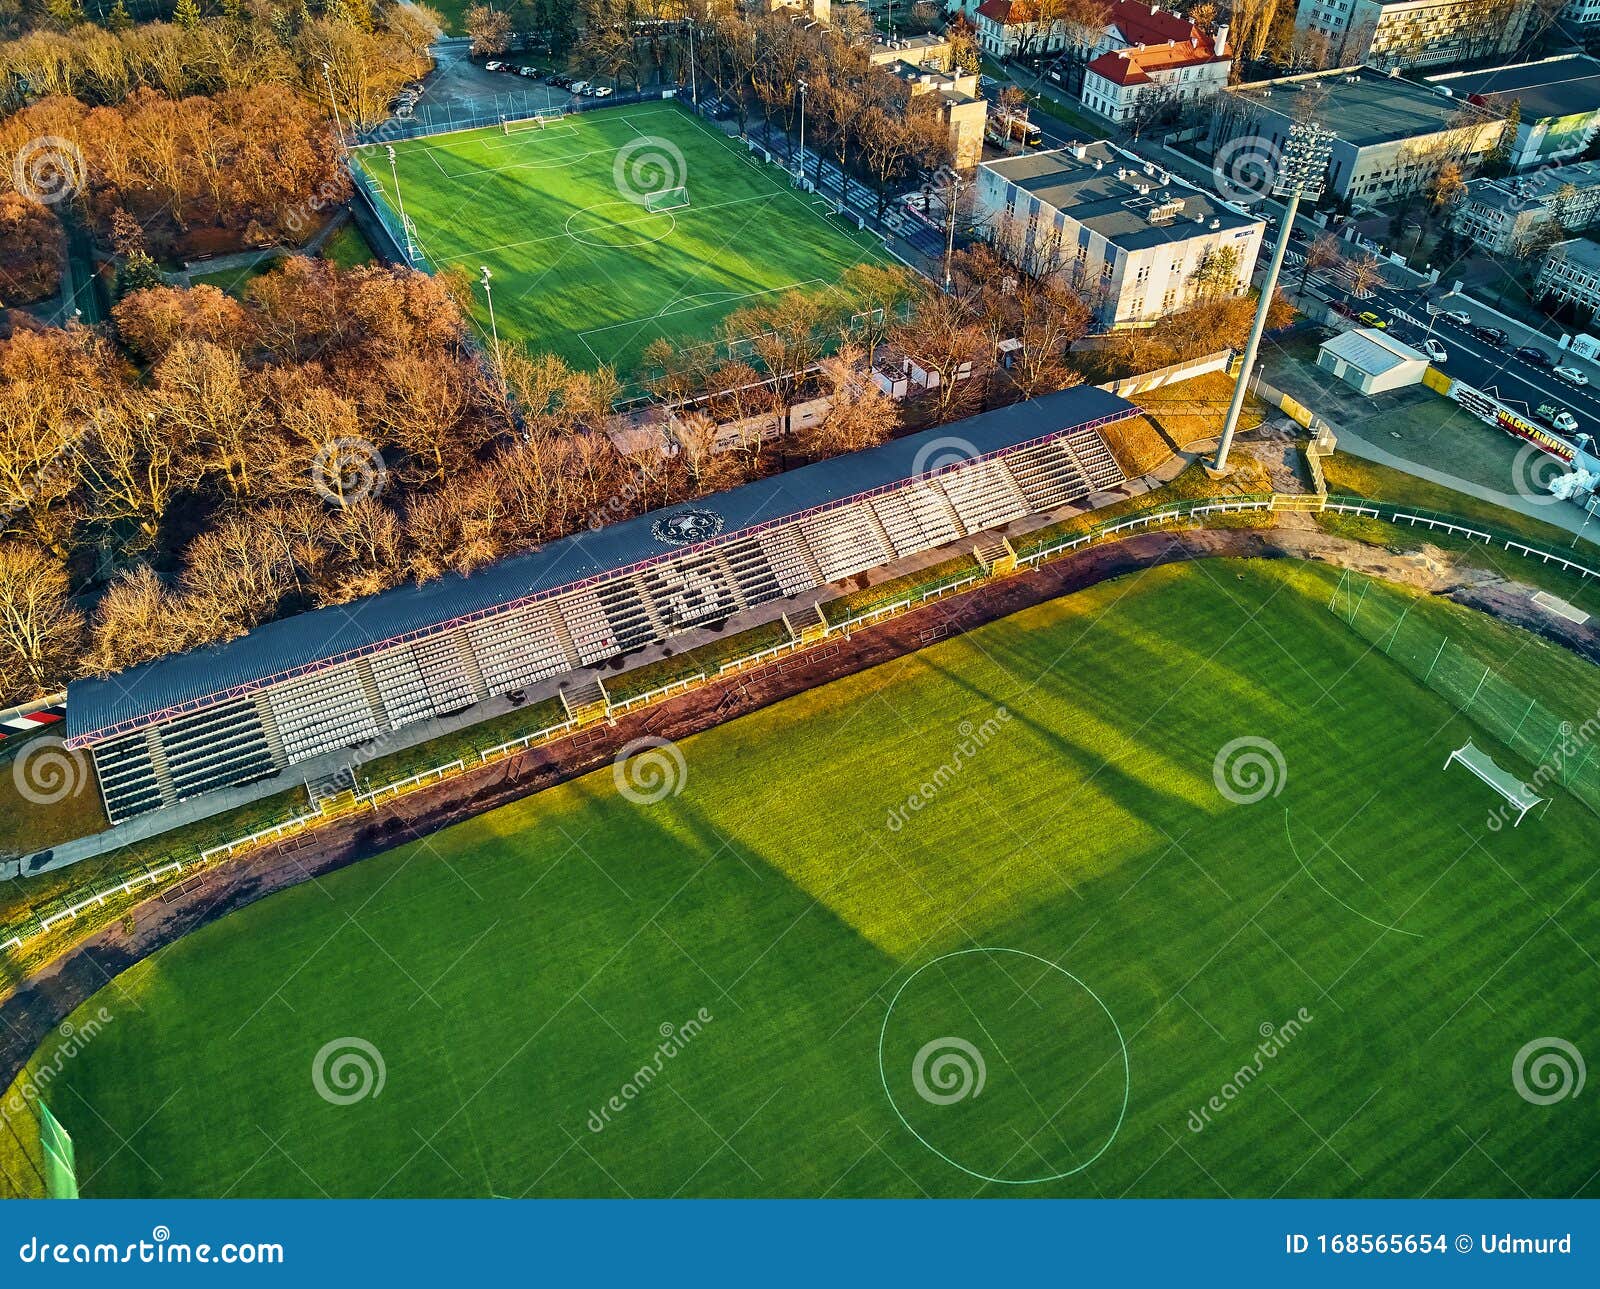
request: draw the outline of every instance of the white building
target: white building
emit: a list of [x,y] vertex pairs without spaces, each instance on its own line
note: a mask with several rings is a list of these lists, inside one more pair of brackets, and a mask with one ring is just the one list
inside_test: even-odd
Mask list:
[[1540,297],[1549,296],[1562,303],[1569,303],[1586,312],[1600,311],[1600,244],[1579,238],[1560,242],[1551,247],[1537,277],[1535,292]]
[[1326,61],[1338,64],[1365,63],[1383,68],[1425,66],[1484,58],[1518,49],[1534,7],[1532,0],[1520,0],[1514,8],[1481,0],[1299,0],[1295,23],[1302,36],[1326,41]]
[[986,162],[978,168],[974,217],[989,230],[999,254],[1035,276],[1061,275],[1094,301],[1098,320],[1107,328],[1145,323],[1195,303],[1201,294],[1197,278],[1202,265],[1224,256],[1230,282],[1219,289],[1237,295],[1248,288],[1264,234],[1264,221],[1112,144],[1100,142]]
[[1369,395],[1420,384],[1429,363],[1427,356],[1376,328],[1358,328],[1341,333],[1325,342],[1319,349],[1317,364],[1362,392]]
[[1524,255],[1554,225],[1562,236],[1600,224],[1600,162],[1582,162],[1500,179],[1477,179],[1470,181],[1452,219],[1454,227],[1480,249],[1503,255]]
[[1177,108],[1211,96],[1227,88],[1231,61],[1226,45],[1226,28],[1219,28],[1215,39],[1191,28],[1191,34],[1181,41],[1175,37],[1162,44],[1139,44],[1102,53],[1086,64],[1081,99],[1087,108],[1117,124],[1148,117],[1165,108]]

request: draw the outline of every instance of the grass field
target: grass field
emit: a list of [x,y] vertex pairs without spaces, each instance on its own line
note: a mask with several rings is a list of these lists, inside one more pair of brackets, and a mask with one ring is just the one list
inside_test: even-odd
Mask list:
[[[433,269],[460,268],[475,282],[483,265],[490,269],[499,334],[587,369],[606,362],[629,376],[647,345],[657,337],[712,339],[718,323],[734,309],[796,287],[828,291],[851,264],[885,261],[881,244],[819,211],[817,199],[791,188],[779,170],[750,161],[741,146],[670,102],[593,111],[506,136],[498,127],[395,144],[401,200]],[[358,158],[394,208],[393,179],[383,150],[367,149]],[[645,195],[681,186],[688,190],[689,206],[655,213],[641,204]],[[490,322],[481,289],[474,289],[474,317],[487,336]]]
[[[1565,794],[1517,829],[1488,830],[1489,789],[1443,759],[1466,736],[1530,773],[1326,608],[1336,574],[1320,567],[1220,561],[1154,570],[1031,610],[693,738],[663,768],[676,794],[637,804],[603,771],[225,917],[121,976],[75,1017],[111,1016],[66,1060],[55,1037],[34,1064],[55,1071],[47,1102],[74,1136],[85,1195],[1592,1195],[1600,1100],[1590,1095],[1537,1105],[1517,1093],[1512,1062],[1529,1041],[1557,1036],[1592,1054],[1600,1017],[1593,816]],[[1506,677],[1586,716],[1600,704],[1593,674],[1533,638],[1426,598],[1413,607],[1505,661]],[[1253,802],[1219,767],[1221,750],[1243,738],[1270,740],[1268,794]],[[24,1167],[0,1138],[0,1162],[14,1178]]]

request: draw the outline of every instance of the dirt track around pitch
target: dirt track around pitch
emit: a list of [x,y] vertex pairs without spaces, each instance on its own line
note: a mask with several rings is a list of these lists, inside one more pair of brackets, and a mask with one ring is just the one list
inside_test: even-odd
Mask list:
[[5,1089],[53,1028],[126,969],[185,934],[279,890],[293,887],[604,766],[629,742],[646,736],[677,741],[828,682],[883,664],[978,626],[1116,577],[1159,566],[1207,558],[1313,559],[1448,597],[1545,637],[1600,665],[1600,629],[1592,622],[1579,626],[1540,612],[1531,602],[1531,589],[1479,569],[1453,567],[1448,555],[1431,547],[1404,553],[1299,528],[1153,532],[1076,553],[1015,576],[988,582],[853,634],[706,685],[660,703],[386,803],[375,813],[350,817],[235,860],[137,907],[131,935],[117,925],[96,932],[47,965],[0,1003],[0,1089]]

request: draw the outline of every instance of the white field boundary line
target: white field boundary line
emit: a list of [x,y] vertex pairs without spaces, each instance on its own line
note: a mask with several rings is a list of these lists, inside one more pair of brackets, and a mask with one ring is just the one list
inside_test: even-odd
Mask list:
[[1589,614],[1575,608],[1570,602],[1541,590],[1536,592],[1531,598],[1534,603],[1549,612],[1577,625],[1585,624],[1590,618]]
[[799,289],[830,285],[824,279],[814,278],[758,291],[735,295],[730,293],[723,300],[702,300],[703,296],[722,294],[715,292],[703,292],[696,296],[682,297],[672,302],[684,306],[674,309],[671,303],[656,313],[644,315],[576,333],[586,344],[589,336],[597,337],[622,327],[639,327],[644,324],[695,312],[701,309],[723,306],[730,312],[743,303],[761,297]]
[[[477,248],[447,257],[443,262],[488,256],[554,241],[569,241],[576,245],[605,250],[629,251],[638,247],[626,245],[611,247],[584,240],[563,226],[562,231],[485,248]],[[636,218],[606,221],[613,227],[625,227],[675,214],[669,211],[651,212],[625,198],[618,197],[611,201],[578,208],[568,216],[569,220],[578,215],[596,210],[608,205],[631,205],[642,211]],[[706,205],[695,204],[684,209],[707,212],[716,211],[760,201],[771,201],[770,195],[759,194]]]

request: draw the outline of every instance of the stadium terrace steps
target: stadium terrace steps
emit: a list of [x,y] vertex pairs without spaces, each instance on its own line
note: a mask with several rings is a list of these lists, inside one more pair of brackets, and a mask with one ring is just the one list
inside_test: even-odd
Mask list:
[[[396,589],[326,614],[274,623],[239,641],[149,665],[160,676],[134,675],[145,717],[107,721],[131,689],[127,682],[94,694],[100,710],[83,713],[73,689],[67,719],[101,718],[80,726],[73,745],[92,749],[113,824],[206,791],[269,777],[320,755],[354,747],[410,724],[463,711],[478,702],[604,662],[751,608],[985,534],[1019,517],[1071,503],[1123,478],[1093,423],[1135,415],[1132,405],[1097,390],[1073,390],[959,423],[975,454],[925,478],[913,472],[935,430],[549,545],[473,576]],[[232,661],[240,648],[271,664],[253,674]],[[305,650],[305,636],[327,651],[326,662]],[[991,568],[1000,564],[1001,549],[984,542]]]

